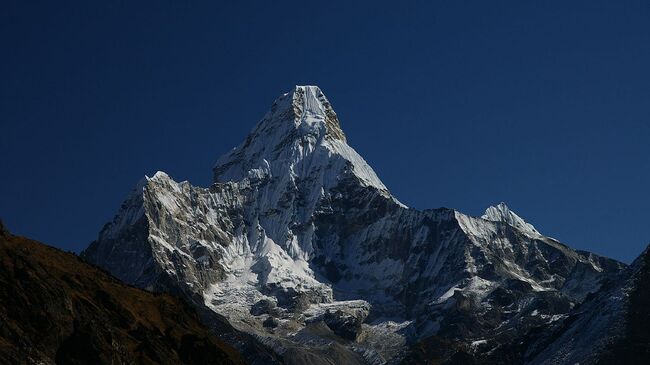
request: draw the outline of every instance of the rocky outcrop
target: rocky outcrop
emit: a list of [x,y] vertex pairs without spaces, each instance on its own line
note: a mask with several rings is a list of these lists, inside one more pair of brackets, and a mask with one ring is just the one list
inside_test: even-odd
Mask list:
[[554,326],[544,330],[542,335],[531,341],[527,351],[523,352],[524,361],[531,364],[579,363],[584,364],[635,364],[644,363],[650,353],[650,305],[650,250],[646,249],[644,253],[616,277],[611,280],[597,293],[590,294],[586,300],[569,313],[568,317]]

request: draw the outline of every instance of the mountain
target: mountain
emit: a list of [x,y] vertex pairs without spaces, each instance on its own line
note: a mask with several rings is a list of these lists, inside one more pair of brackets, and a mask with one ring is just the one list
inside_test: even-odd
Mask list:
[[83,262],[76,256],[28,239],[11,235],[0,225],[0,364],[185,364],[243,364],[243,360],[236,350],[210,333],[200,321],[195,311],[182,301],[165,294],[154,294],[125,285],[104,272]]
[[[622,309],[623,315],[610,322],[610,329],[604,333],[610,333],[608,341],[594,342],[602,346],[597,353],[601,353],[598,360],[600,364],[604,364],[616,362],[626,364],[637,364],[645,362],[650,356],[650,309],[650,247],[649,245],[641,256],[634,261],[627,273],[627,280],[611,291],[606,291],[594,298],[590,314],[601,308],[611,308],[613,305],[601,305],[602,301],[611,303],[621,297],[623,301]],[[612,327],[619,330],[614,333]],[[596,318],[592,314],[591,318]]]
[[330,102],[317,86],[299,86],[279,97],[243,143],[220,158],[213,168],[214,183],[206,188],[178,182],[162,172],[143,179],[129,195],[114,218],[82,254],[83,258],[130,284],[153,291],[171,292],[185,297],[196,306],[224,316],[237,330],[250,334],[287,363],[356,363],[385,364],[439,356],[442,361],[465,356],[474,359],[509,352],[514,362],[524,358],[508,344],[565,321],[576,308],[627,270],[625,264],[590,253],[578,251],[542,234],[504,204],[488,208],[482,217],[472,217],[452,209],[419,210],[407,207],[394,197],[369,165],[349,144]]
[[606,281],[600,290],[590,294],[561,319],[533,328],[515,341],[504,343],[486,352],[477,352],[476,348],[435,336],[424,339],[415,345],[403,363],[432,364],[523,364],[546,365],[569,364],[645,364],[650,353],[650,267],[650,246],[631,265]]
[[535,339],[523,355],[532,364],[578,363],[583,364],[638,364],[646,362],[650,353],[650,288],[650,246],[629,267],[604,286],[603,290],[593,294],[572,312],[566,320],[547,330],[544,336]]

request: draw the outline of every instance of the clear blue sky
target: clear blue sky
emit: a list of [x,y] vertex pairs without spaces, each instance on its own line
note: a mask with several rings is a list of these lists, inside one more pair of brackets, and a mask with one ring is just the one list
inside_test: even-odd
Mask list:
[[0,172],[0,216],[11,230],[68,250],[82,250],[114,214],[125,196],[142,176],[162,169],[176,179],[204,186],[210,184],[212,163],[220,155],[241,142],[277,96],[297,84],[319,84],[339,115],[350,144],[367,159],[394,194],[406,204],[419,208],[450,207],[479,216],[487,206],[503,201],[546,234],[579,249],[585,249],[630,262],[650,241],[650,2],[644,1],[483,1],[369,2],[247,2],[133,1],[57,2],[4,1],[0,10]]

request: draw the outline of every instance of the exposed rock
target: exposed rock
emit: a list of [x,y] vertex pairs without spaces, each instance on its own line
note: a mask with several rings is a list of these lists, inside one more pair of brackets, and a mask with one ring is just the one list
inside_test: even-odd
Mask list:
[[361,324],[363,323],[364,318],[357,316],[344,313],[342,310],[337,310],[333,312],[328,310],[323,317],[323,320],[328,327],[335,333],[341,337],[348,340],[353,341],[356,339],[362,328]]
[[270,316],[262,322],[262,325],[265,327],[270,328],[274,328],[278,327],[279,323],[279,321],[275,318]]
[[273,301],[266,299],[262,299],[255,303],[251,307],[249,311],[251,315],[255,316],[259,316],[265,314],[270,314],[276,311],[276,305]]

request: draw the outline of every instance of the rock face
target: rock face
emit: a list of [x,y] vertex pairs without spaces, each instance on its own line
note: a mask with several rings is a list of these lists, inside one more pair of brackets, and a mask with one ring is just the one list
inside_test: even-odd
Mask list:
[[[615,285],[613,289],[595,295],[591,308],[590,315],[601,308],[612,307],[612,303],[622,298],[622,316],[609,315],[617,320],[622,317],[622,323],[610,321],[608,331],[603,332],[604,339],[595,343],[601,346],[592,350],[602,355],[598,357],[598,364],[614,363],[637,364],[645,362],[650,358],[650,309],[650,246],[648,246],[642,255],[634,261],[630,268],[625,273],[626,280],[621,284]],[[591,315],[592,321],[596,322],[595,316]]]
[[529,342],[528,350],[521,352],[527,363],[536,364],[578,363],[583,364],[636,364],[645,363],[650,355],[650,276],[650,246],[645,252],[615,278],[604,285],[602,290],[592,295],[570,313],[567,319],[547,329],[544,334]]
[[10,235],[0,226],[0,364],[206,364],[244,364],[243,359],[235,349],[212,334],[200,321],[195,311],[183,302],[168,295],[157,295],[125,285],[104,272],[81,261],[78,257],[27,239]]
[[451,209],[418,210],[407,207],[394,198],[369,165],[347,143],[336,114],[319,87],[301,85],[279,98],[243,143],[219,159],[213,169],[214,183],[206,188],[176,182],[162,171],[144,179],[125,201],[117,215],[83,254],[84,258],[129,283],[149,290],[175,292],[227,318],[234,327],[253,335],[290,363],[363,362],[377,364],[401,361],[413,345],[434,337],[442,339],[430,343],[455,343],[454,348],[467,349],[466,356],[477,358],[534,330],[563,321],[587,297],[618,276],[626,265],[586,252],[578,252],[542,234],[503,204],[488,208],[482,217],[472,217]]

